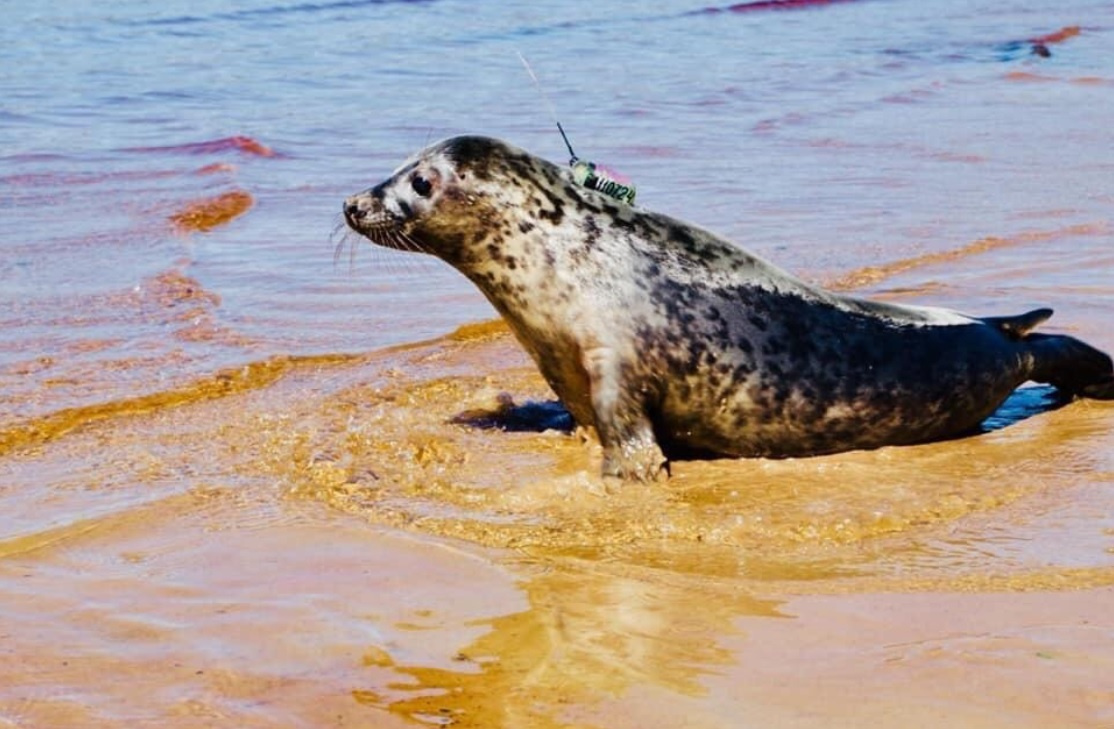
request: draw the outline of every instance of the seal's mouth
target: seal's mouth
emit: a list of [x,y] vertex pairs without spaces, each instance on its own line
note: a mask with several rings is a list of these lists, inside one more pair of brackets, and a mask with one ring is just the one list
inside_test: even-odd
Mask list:
[[393,213],[385,209],[374,200],[369,200],[363,196],[357,195],[345,201],[343,211],[345,221],[352,230],[379,246],[406,251],[424,252],[423,248],[414,241],[403,229],[402,221]]

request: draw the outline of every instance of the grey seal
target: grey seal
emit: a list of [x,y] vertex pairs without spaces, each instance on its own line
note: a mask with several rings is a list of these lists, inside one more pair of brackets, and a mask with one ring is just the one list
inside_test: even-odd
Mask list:
[[1019,316],[976,318],[941,308],[896,305],[835,294],[807,283],[700,227],[623,203],[576,184],[570,171],[496,139],[464,135],[432,145],[405,162],[385,181],[344,201],[343,212],[349,227],[378,245],[433,254],[470,279],[499,311],[578,425],[595,428],[604,451],[603,474],[648,481],[667,470],[668,460],[711,457],[793,457],[946,439],[972,433],[1018,386],[1030,380],[1053,385],[1066,396],[1114,399],[1114,367],[1109,356],[1072,337],[1031,332],[1053,313],[1043,308]]

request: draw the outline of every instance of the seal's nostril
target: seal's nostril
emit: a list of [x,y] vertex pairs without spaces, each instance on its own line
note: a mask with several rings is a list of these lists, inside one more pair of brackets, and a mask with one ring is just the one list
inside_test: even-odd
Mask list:
[[358,204],[354,202],[345,202],[343,209],[345,217],[350,221],[358,221],[363,219],[366,215],[366,211],[359,208]]

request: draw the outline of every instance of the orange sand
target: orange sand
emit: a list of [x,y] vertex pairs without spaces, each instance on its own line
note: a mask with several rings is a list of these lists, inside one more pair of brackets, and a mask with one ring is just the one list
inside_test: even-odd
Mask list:
[[170,220],[179,228],[185,231],[207,231],[224,224],[248,211],[253,203],[253,198],[249,193],[237,190],[224,193],[215,197],[193,202],[170,216]]
[[[1109,677],[1114,659],[1114,570],[1109,533],[1087,533],[1114,486],[1109,464],[1114,408],[1084,402],[966,441],[804,460],[686,463],[667,485],[614,487],[597,480],[598,447],[567,434],[474,430],[448,422],[460,411],[496,407],[502,387],[521,397],[546,397],[545,387],[501,324],[469,327],[444,340],[355,358],[272,363],[169,398],[52,421],[7,442],[3,497],[27,528],[0,542],[0,631],[7,660],[0,662],[0,720],[14,726],[284,727],[289,726],[626,727],[1101,726],[1112,719]],[[29,487],[42,478],[57,479],[48,496]],[[1071,533],[1081,560],[1057,547]],[[99,515],[66,521],[95,502]]]

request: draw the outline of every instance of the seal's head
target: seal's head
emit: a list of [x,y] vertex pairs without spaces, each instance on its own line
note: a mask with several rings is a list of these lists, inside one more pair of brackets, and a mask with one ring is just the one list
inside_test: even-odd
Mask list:
[[[481,255],[484,244],[506,224],[506,210],[525,203],[528,194],[522,183],[524,179],[535,179],[537,159],[499,140],[475,136],[462,136],[436,143],[405,162],[387,180],[346,200],[343,209],[347,225],[380,246],[432,254],[459,268],[467,268],[467,264]],[[511,178],[520,184],[506,185]]]

